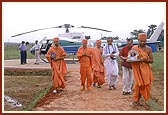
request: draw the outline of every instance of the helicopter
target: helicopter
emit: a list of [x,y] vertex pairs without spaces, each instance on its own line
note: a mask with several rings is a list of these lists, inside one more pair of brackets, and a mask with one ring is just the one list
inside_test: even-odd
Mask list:
[[[97,30],[107,32],[113,32],[108,30],[97,28],[84,26],[76,27],[74,25],[68,24],[64,24],[59,26],[54,27],[44,28],[34,30],[26,32],[25,32],[11,36],[11,37],[15,37],[30,33],[39,31],[48,29],[65,28],[65,33],[62,33],[58,34],[59,40],[59,44],[63,47],[67,54],[68,53],[73,53],[73,54],[77,53],[78,49],[82,44],[82,39],[90,39],[90,36],[88,36],[84,35],[84,32],[70,32],[70,28],[85,28]],[[39,42],[41,52],[40,53],[44,55],[45,55],[51,46],[53,42],[53,38],[49,38],[45,37],[40,41]],[[33,46],[30,50],[30,53],[34,55],[35,50],[34,50]],[[45,61],[44,59],[41,60]]]
[[[76,27],[70,24],[64,24],[59,26],[46,28],[38,29],[22,33],[11,36],[11,37],[15,37],[26,34],[38,31],[47,29],[60,28],[65,28],[65,33],[62,33],[58,34],[59,40],[60,38],[59,43],[64,49],[67,53],[71,53],[75,54],[80,46],[82,45],[82,39],[88,39],[90,46],[95,46],[95,44],[96,40],[90,40],[90,36],[86,36],[85,37],[84,32],[70,32],[69,28],[74,28]],[[162,21],[155,31],[147,41],[147,45],[155,45],[156,43],[160,43],[160,41],[157,41],[158,38],[163,28],[164,23]],[[53,38],[51,39],[47,39],[47,37],[44,37],[39,43],[41,51],[42,52],[40,53],[45,55],[52,44],[53,42]],[[114,40],[113,43],[119,47],[122,47],[126,45],[126,40]],[[107,32],[111,32],[113,31],[91,27],[83,26],[78,27],[76,28],[85,28],[98,30]],[[102,47],[104,47],[106,44],[106,40],[101,39],[102,43]],[[138,40],[134,40],[133,44],[135,45],[138,44]],[[30,50],[31,53],[34,54],[33,46]]]

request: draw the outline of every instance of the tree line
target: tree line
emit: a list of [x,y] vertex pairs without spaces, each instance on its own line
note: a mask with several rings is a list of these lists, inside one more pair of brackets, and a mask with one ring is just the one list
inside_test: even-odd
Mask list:
[[[142,29],[136,30],[131,31],[130,34],[130,38],[133,39],[138,39],[138,34],[140,33],[147,33],[147,39],[149,39],[154,32],[157,28],[158,27],[154,24],[150,24],[152,25],[148,26],[148,28],[147,32],[146,31]],[[159,36],[158,41],[164,42],[164,29],[163,29]],[[121,39],[117,36],[112,38],[115,40],[117,40]],[[105,40],[107,39],[107,37],[103,37],[100,39]]]

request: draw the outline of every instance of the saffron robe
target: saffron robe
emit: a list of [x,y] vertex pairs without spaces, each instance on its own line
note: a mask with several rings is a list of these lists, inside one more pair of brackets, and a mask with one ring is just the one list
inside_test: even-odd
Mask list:
[[[82,45],[81,47],[79,47],[77,54],[78,60],[79,58],[80,68],[80,76],[81,74],[80,78],[81,82],[81,86],[85,86],[85,82],[87,78],[87,88],[91,86],[92,84],[92,49],[89,47],[85,48],[84,49]],[[88,55],[90,56],[83,55],[85,53]]]
[[64,50],[61,46],[55,47],[57,46],[52,45],[48,51],[46,55],[46,57],[50,64],[52,72],[52,76],[53,86],[56,88],[65,88],[65,81],[64,76],[66,73],[67,72],[66,63],[64,60],[64,59],[55,60],[51,58],[51,55],[54,55],[56,59],[61,57],[65,57],[66,56],[66,52]]
[[102,48],[99,48],[95,47],[92,49],[93,53],[92,65],[93,71],[93,81],[94,83],[98,83],[98,85],[103,85],[101,84],[105,83],[105,78],[104,73],[105,75],[104,70],[103,59],[101,53],[102,55]]
[[[150,95],[150,91],[153,77],[152,71],[150,67],[149,63],[143,62],[132,62],[132,66],[134,77],[134,84],[133,93],[133,97],[135,101],[139,101],[139,98],[140,100],[141,96],[143,96],[145,101],[149,99]],[[136,50],[138,52],[138,56],[139,58],[143,58],[148,59],[149,57],[149,56],[148,52],[143,50],[137,45],[134,45],[132,49]],[[146,47],[148,47],[147,45]]]

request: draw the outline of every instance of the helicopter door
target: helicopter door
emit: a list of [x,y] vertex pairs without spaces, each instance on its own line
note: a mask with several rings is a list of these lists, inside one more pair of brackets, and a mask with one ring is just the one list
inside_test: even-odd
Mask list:
[[45,41],[43,44],[42,42],[41,49],[41,54],[46,54],[50,46],[52,45],[52,41],[50,40]]

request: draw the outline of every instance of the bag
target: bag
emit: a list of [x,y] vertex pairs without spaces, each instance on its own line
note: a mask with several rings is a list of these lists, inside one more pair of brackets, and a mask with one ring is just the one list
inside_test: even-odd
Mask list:
[[124,60],[121,64],[121,66],[128,67],[126,68],[132,69],[132,66],[130,62],[126,62]]

